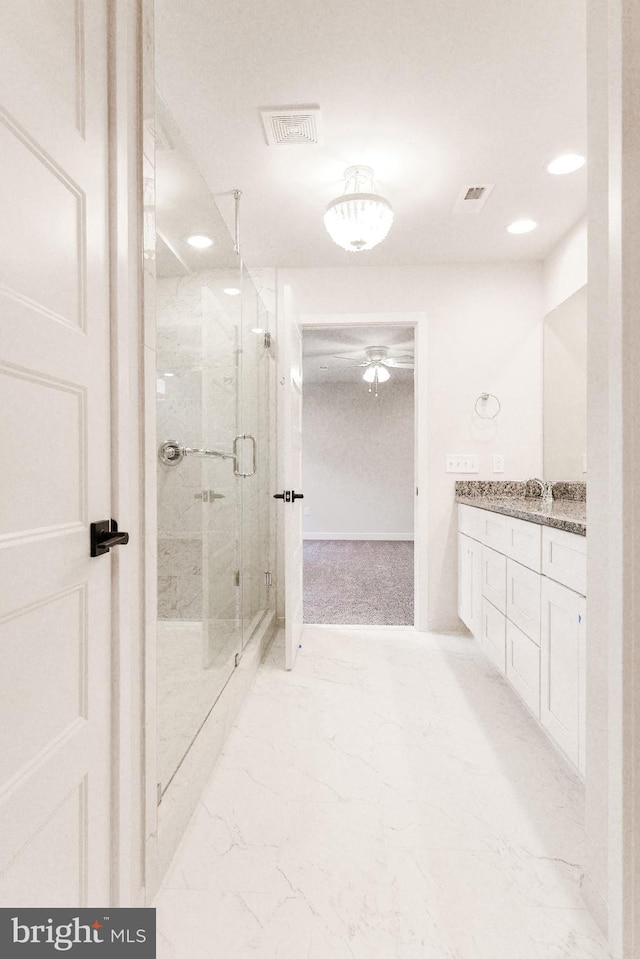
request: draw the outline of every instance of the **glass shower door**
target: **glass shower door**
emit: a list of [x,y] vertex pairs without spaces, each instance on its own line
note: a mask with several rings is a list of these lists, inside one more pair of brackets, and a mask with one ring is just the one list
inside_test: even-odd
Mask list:
[[[189,451],[176,463],[158,463],[159,568],[158,573],[158,722],[159,780],[165,790],[234,669],[237,654],[242,650],[242,614],[240,595],[242,492],[233,457],[239,407],[238,351],[240,340],[240,305],[222,294],[222,283],[230,284],[229,271],[208,270],[181,277],[158,278],[158,438],[161,445],[169,440]],[[218,451],[226,456],[207,455]]]
[[271,471],[271,452],[269,432],[272,403],[272,384],[275,374],[274,348],[271,344],[270,327],[272,320],[261,299],[247,269],[243,265],[242,278],[242,319],[241,330],[242,342],[240,372],[241,386],[240,416],[243,454],[243,470],[242,521],[242,551],[243,555],[242,594],[243,646],[247,644],[270,605],[271,595],[272,558],[270,553],[272,508]]

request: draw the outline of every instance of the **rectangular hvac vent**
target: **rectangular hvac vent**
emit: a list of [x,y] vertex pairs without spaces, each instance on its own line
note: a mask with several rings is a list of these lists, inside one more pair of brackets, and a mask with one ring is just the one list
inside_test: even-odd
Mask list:
[[285,107],[270,109],[264,109],[260,110],[266,138],[268,145],[304,144],[311,145],[322,145],[321,119],[319,106],[300,106],[298,107]]
[[465,213],[478,213],[482,209],[489,197],[494,187],[494,184],[466,184],[461,190],[452,211],[454,214]]

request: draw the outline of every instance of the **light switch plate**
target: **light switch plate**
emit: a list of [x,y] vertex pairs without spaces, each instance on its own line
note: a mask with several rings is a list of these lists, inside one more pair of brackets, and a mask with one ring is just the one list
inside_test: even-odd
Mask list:
[[479,473],[479,458],[478,454],[446,454],[446,472],[451,473]]
[[303,509],[303,515],[305,516],[309,516],[310,514],[310,507],[306,506]]
[[493,454],[493,473],[504,473],[504,454]]

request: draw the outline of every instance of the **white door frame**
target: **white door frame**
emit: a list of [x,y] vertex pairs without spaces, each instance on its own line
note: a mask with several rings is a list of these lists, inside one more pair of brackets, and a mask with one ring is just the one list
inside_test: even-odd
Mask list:
[[427,313],[418,311],[392,313],[318,314],[305,314],[300,316],[302,330],[325,328],[393,326],[411,327],[414,331],[415,344],[414,413],[414,472],[415,484],[418,494],[415,498],[414,513],[414,596],[415,603],[414,624],[417,630],[426,631],[428,620],[428,512],[427,405]]
[[637,483],[640,467],[638,424],[640,420],[640,325],[637,320],[640,303],[640,137],[637,96],[640,79],[640,13],[637,0],[588,0],[589,188],[588,423],[589,494],[588,603],[587,751],[586,776],[587,871],[585,893],[593,912],[608,929],[613,959],[635,959],[640,953],[640,678],[640,516]]
[[145,838],[148,833],[148,770],[145,766],[145,726],[152,726],[145,688],[145,631],[155,630],[155,597],[151,606],[145,591],[145,578],[155,574],[145,542],[154,534],[144,516],[152,503],[155,509],[155,491],[145,470],[145,445],[154,440],[145,411],[155,412],[155,361],[153,383],[145,373],[151,325],[145,323],[143,267],[142,164],[143,94],[142,76],[154,69],[152,60],[143,59],[143,38],[149,50],[152,0],[108,0],[109,52],[109,230],[111,314],[111,376],[112,514],[130,535],[129,545],[109,558],[112,565],[112,773],[111,906],[143,905],[145,901]]

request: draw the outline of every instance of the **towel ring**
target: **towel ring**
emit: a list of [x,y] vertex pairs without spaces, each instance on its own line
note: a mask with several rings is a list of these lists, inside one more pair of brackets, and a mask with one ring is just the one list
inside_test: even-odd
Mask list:
[[[477,399],[474,408],[475,411],[478,416],[485,419],[492,419],[497,416],[501,409],[501,405],[499,399],[493,394],[492,394],[483,391]],[[481,412],[477,405],[482,401],[485,405],[490,398],[494,399],[497,406],[494,413]]]

